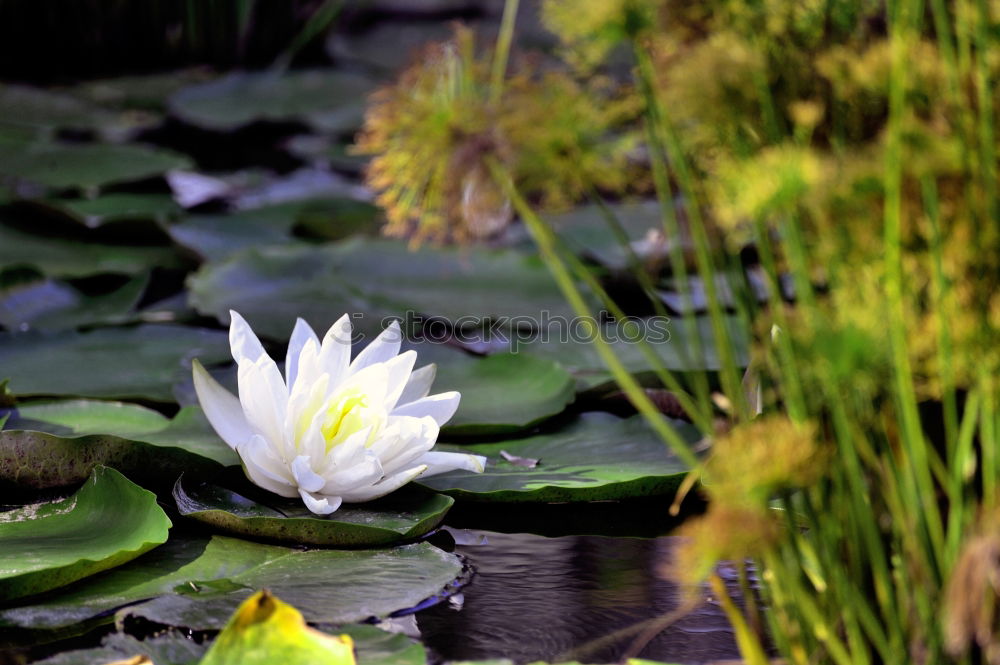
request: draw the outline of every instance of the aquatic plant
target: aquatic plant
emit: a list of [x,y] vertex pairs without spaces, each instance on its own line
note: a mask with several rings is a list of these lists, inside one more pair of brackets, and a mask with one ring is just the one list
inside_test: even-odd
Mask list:
[[395,321],[351,361],[352,324],[346,314],[329,328],[322,342],[304,320],[298,319],[289,343],[284,378],[244,318],[233,310],[229,336],[233,356],[239,367],[239,399],[218,383],[197,360],[193,364],[194,386],[204,412],[219,436],[239,454],[247,477],[258,486],[284,497],[300,497],[311,512],[323,515],[335,512],[343,502],[364,502],[387,495],[414,479],[461,468],[481,472],[486,461],[482,456],[432,451],[441,426],[455,414],[461,395],[454,391],[428,396],[435,373],[434,364],[412,371],[418,353],[412,350],[399,354],[403,334]]

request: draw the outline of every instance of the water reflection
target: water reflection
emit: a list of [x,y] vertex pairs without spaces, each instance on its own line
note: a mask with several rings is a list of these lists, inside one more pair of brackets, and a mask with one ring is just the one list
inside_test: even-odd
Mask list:
[[[576,659],[587,664],[616,662],[631,646],[638,631],[623,630],[675,611],[684,602],[680,589],[657,572],[668,563],[677,538],[642,539],[583,536],[548,538],[534,535],[485,532],[460,532],[456,550],[468,557],[477,574],[464,590],[462,605],[444,603],[419,613],[416,618],[423,642],[442,660],[457,660],[505,657],[521,664],[538,660]],[[720,608],[710,601],[699,606],[653,637],[637,655],[645,658],[680,663],[699,663],[738,657],[733,635]],[[601,642],[598,639],[619,632],[619,638]],[[735,599],[740,595],[734,585],[729,591]]]

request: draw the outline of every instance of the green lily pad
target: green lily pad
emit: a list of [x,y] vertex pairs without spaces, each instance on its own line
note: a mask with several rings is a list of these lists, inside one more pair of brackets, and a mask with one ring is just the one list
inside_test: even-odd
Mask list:
[[418,345],[418,357],[422,363],[432,361],[438,366],[433,392],[456,390],[463,394],[458,411],[445,427],[444,433],[459,436],[510,433],[529,428],[546,419],[562,412],[575,399],[575,382],[573,377],[557,363],[542,357],[505,353],[479,357],[451,351],[427,354],[427,344]]
[[[631,321],[641,326],[632,331],[611,323],[602,331],[618,358],[629,372],[640,375],[652,373],[652,366],[636,340],[634,333],[638,330],[666,369],[681,375],[702,371],[715,372],[721,368],[710,322],[706,316],[695,319],[694,331],[701,342],[701,356],[696,355],[688,324],[682,319],[666,319],[652,317],[645,320]],[[547,358],[558,362],[576,377],[579,389],[586,390],[613,383],[613,377],[601,358],[593,341],[568,337],[564,339],[534,340],[520,341],[515,348],[520,353]],[[750,333],[737,317],[730,316],[725,319],[734,344],[736,361],[743,366],[749,362]]]
[[36,143],[15,148],[0,145],[0,178],[58,189],[76,188],[87,189],[117,183],[132,182],[160,175],[171,169],[185,169],[193,166],[189,158],[173,152],[134,145]]
[[4,563],[0,573],[0,599],[10,600],[57,588],[104,570],[120,565],[165,542],[172,523],[156,502],[155,495],[135,485],[113,469],[97,467],[82,488],[70,497],[55,502],[26,506],[0,514],[0,548],[4,553]]
[[116,115],[95,105],[69,95],[52,92],[28,86],[3,83],[0,87],[0,132],[9,126],[28,129],[37,134],[50,134],[59,129],[96,130],[113,125],[117,119]]
[[170,107],[173,113],[186,122],[208,129],[219,130],[234,130],[256,121],[281,121],[296,120],[313,113],[328,113],[337,107],[354,103],[367,97],[374,87],[372,80],[358,74],[329,70],[302,70],[291,72],[241,72],[207,83],[184,88],[170,98]]
[[198,311],[227,323],[229,308],[241,312],[258,333],[277,339],[286,339],[298,315],[322,330],[345,312],[364,312],[367,316],[355,326],[367,332],[379,331],[379,321],[388,316],[406,318],[407,312],[445,319],[460,327],[479,327],[487,320],[502,321],[505,327],[537,325],[542,316],[572,318],[572,314],[539,258],[512,250],[425,247],[411,252],[403,241],[354,238],[324,247],[279,247],[241,252],[224,261],[205,265],[188,279],[192,303]]
[[10,330],[25,330],[32,328],[43,330],[54,330],[74,328],[87,325],[105,325],[132,322],[137,316],[134,310],[148,284],[148,275],[143,275],[128,282],[113,292],[94,296],[87,296],[68,283],[38,276],[33,279],[7,286],[0,286],[0,325]]
[[0,365],[17,396],[75,396],[109,398],[142,398],[162,402],[173,402],[171,386],[181,372],[190,374],[190,359],[197,357],[205,364],[228,361],[230,357],[228,338],[224,332],[190,327],[155,324],[146,324],[127,328],[102,328],[84,332],[67,331],[49,335],[40,333],[0,334]]
[[105,273],[132,275],[146,273],[152,266],[173,267],[180,265],[179,259],[170,247],[127,245],[113,245],[77,239],[39,235],[18,230],[0,223],[0,266],[33,266],[46,275],[55,278],[76,278]]
[[352,547],[385,545],[422,536],[440,524],[454,500],[444,495],[412,489],[401,490],[381,499],[363,504],[345,504],[329,517],[320,518],[309,512],[300,500],[291,500],[258,490],[247,482],[238,483],[239,492],[207,482],[194,481],[181,477],[175,486],[173,494],[179,513],[233,534],[286,542],[324,546],[345,546]]
[[[423,486],[468,501],[547,502],[595,501],[670,494],[676,490],[687,470],[686,465],[673,455],[640,416],[622,419],[606,414],[593,413],[584,415],[560,431],[519,439],[449,448],[487,456],[489,462],[482,474],[454,471],[417,481]],[[689,423],[672,419],[671,423],[691,444],[701,439],[701,434]],[[528,468],[504,459],[503,451],[511,457],[538,460],[536,467]]]
[[160,194],[110,193],[91,199],[54,199],[45,201],[44,205],[58,210],[88,228],[94,228],[113,222],[151,221],[164,223],[179,216],[182,210],[170,195]]
[[[69,651],[36,662],[36,665],[92,665],[123,660],[139,655],[146,656],[157,665],[196,665],[207,650],[211,642],[197,642],[176,631],[169,631],[141,640],[124,633],[113,633],[104,638],[99,647]],[[323,631],[335,635],[348,634],[354,642],[356,658],[359,665],[426,665],[426,652],[419,642],[398,633],[390,633],[370,625],[354,624],[340,627],[325,625]]]
[[240,463],[237,454],[219,439],[197,407],[186,407],[172,421],[153,410],[133,404],[84,400],[69,400],[55,402],[22,404],[10,412],[0,436],[0,484],[40,489],[71,485],[85,479],[98,464],[113,467],[135,480],[149,486],[168,490],[178,476],[185,471],[219,472],[220,467]]
[[[629,266],[629,256],[606,219],[604,212],[596,204],[577,208],[565,213],[547,216],[546,220],[550,223],[564,242],[576,252],[592,259],[609,268],[623,270]],[[658,254],[660,263],[669,265],[668,246],[646,248],[644,241],[650,232],[660,233],[662,229],[661,206],[655,201],[608,205],[608,210],[617,218],[639,260],[650,259],[649,249]]]
[[278,204],[222,215],[192,215],[167,229],[172,239],[180,245],[190,249],[206,259],[216,261],[223,259],[242,249],[282,244],[303,245],[303,240],[292,235],[293,228],[301,227],[311,236],[328,240],[342,238],[354,233],[373,230],[378,210],[369,204],[347,199],[331,198],[327,199],[312,199]]
[[56,596],[47,597],[32,604],[0,609],[0,629],[52,629],[70,626],[119,609],[118,616],[140,616],[163,624],[199,630],[219,630],[236,607],[256,590],[267,588],[299,609],[310,623],[353,623],[373,616],[383,617],[437,595],[458,576],[463,568],[460,559],[425,542],[386,550],[301,550],[219,536],[183,538],[175,536],[166,544],[128,564],[76,584]]

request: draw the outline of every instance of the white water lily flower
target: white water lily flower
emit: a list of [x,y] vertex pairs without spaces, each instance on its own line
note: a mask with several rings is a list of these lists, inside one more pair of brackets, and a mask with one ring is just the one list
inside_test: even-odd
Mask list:
[[259,486],[284,497],[300,497],[313,514],[330,514],[343,503],[365,502],[388,494],[415,478],[457,469],[482,472],[486,458],[474,455],[432,451],[441,426],[455,414],[461,395],[453,391],[428,396],[435,373],[434,364],[413,371],[417,352],[399,353],[402,335],[395,321],[351,362],[351,324],[346,314],[331,327],[321,342],[306,321],[298,319],[288,346],[285,367],[287,382],[244,318],[231,310],[230,345],[238,367],[239,399],[219,384],[196,359],[193,364],[194,385],[203,410],[217,433],[239,454],[248,478]]

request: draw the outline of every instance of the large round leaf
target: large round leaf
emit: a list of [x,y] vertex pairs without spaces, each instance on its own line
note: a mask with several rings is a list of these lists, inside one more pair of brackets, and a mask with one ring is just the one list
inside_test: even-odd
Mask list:
[[59,189],[74,188],[87,189],[115,183],[136,181],[160,175],[170,170],[190,168],[192,164],[187,157],[168,151],[134,145],[82,144],[39,143],[13,148],[0,146],[0,180],[6,178],[18,183],[26,183]]
[[57,402],[23,405],[12,411],[0,434],[0,484],[40,489],[66,486],[82,481],[98,464],[114,467],[133,479],[158,489],[169,489],[175,479],[185,471],[220,471],[220,465],[239,464],[238,455],[218,438],[197,407],[187,407],[171,421],[155,411],[133,404],[79,400]]
[[[146,639],[141,640],[123,633],[113,633],[104,638],[99,647],[69,651],[37,662],[36,665],[91,665],[121,661],[140,655],[149,657],[156,665],[193,665],[203,656],[211,642],[197,642],[176,631],[169,631]],[[323,631],[336,635],[347,634],[353,639],[358,665],[426,665],[426,652],[420,643],[401,634],[387,632],[371,625],[354,624],[340,627],[325,626]]]
[[152,266],[173,267],[181,264],[171,247],[115,245],[28,233],[0,224],[0,266],[22,265],[35,267],[50,277],[75,278],[106,273],[133,275],[147,272]]
[[[625,420],[606,414],[585,414],[562,430],[526,438],[459,447],[463,451],[487,456],[489,462],[482,474],[454,471],[421,480],[420,484],[463,500],[525,502],[590,501],[670,494],[678,487],[687,467],[671,453],[639,415]],[[671,420],[671,424],[690,442],[694,443],[702,437],[688,422]]]
[[120,121],[115,114],[75,97],[23,85],[2,84],[0,88],[0,128],[14,127],[26,128],[40,134],[54,134],[58,129],[97,130],[109,127]]
[[6,287],[0,285],[0,325],[10,330],[24,330],[31,328],[46,330],[58,330],[98,324],[108,325],[128,322],[135,319],[134,310],[148,283],[148,275],[132,279],[111,293],[89,296],[67,283],[43,277],[34,277]]
[[411,607],[439,593],[463,570],[459,558],[424,542],[385,550],[301,550],[217,536],[207,540],[174,537],[166,544],[133,562],[79,583],[57,595],[28,605],[0,609],[0,628],[52,629],[76,624],[120,608],[119,616],[141,616],[160,623],[200,630],[218,630],[241,602],[257,590],[266,588],[301,610],[307,621],[315,623],[349,623]]
[[301,500],[284,498],[262,491],[246,482],[236,482],[239,492],[209,482],[195,481],[183,477],[178,480],[173,493],[179,513],[234,534],[293,543],[326,546],[373,546],[414,539],[427,533],[441,522],[455,500],[445,495],[407,488],[375,501],[362,504],[345,504],[328,517],[317,517],[306,509]]
[[98,467],[78,492],[65,499],[49,503],[25,506],[0,514],[0,549],[3,553],[3,565],[0,569],[0,599],[11,599],[35,594],[65,585],[90,575],[122,564],[166,541],[171,522],[156,502],[155,495],[135,485],[113,469]]
[[57,210],[86,227],[96,228],[109,223],[120,222],[153,221],[159,223],[165,223],[179,216],[182,210],[170,195],[162,194],[145,194],[111,193],[91,199],[52,199],[42,203],[47,207]]
[[170,98],[170,108],[175,114],[187,122],[206,128],[217,130],[234,130],[257,120],[280,121],[297,120],[311,114],[326,113],[339,106],[351,105],[367,96],[373,88],[372,79],[351,73],[328,70],[305,70],[281,73],[268,71],[236,73],[215,81],[182,89]]
[[286,339],[298,315],[308,320],[316,329],[325,328],[347,311],[366,314],[356,327],[370,333],[378,330],[383,317],[393,316],[412,321],[412,314],[442,318],[459,327],[479,327],[488,320],[504,322],[501,328],[516,326],[538,326],[543,316],[573,318],[544,265],[536,257],[512,250],[444,249],[425,247],[411,252],[404,242],[356,238],[324,247],[278,247],[242,252],[221,263],[207,264],[189,279],[192,303],[198,311],[228,323],[228,309],[239,310],[259,333],[278,339]]
[[229,360],[230,353],[227,335],[223,332],[190,327],[153,324],[124,328],[103,328],[81,333],[69,331],[50,335],[32,333],[0,335],[0,369],[16,395],[57,395],[114,398],[143,398],[163,402],[173,401],[171,385],[181,373],[191,374],[190,360],[197,357],[206,365]]
[[[687,320],[651,317],[644,320],[631,320],[629,324],[638,324],[638,328],[630,329],[616,322],[606,325],[602,333],[613,349],[617,357],[630,372],[640,374],[652,372],[653,366],[637,340],[636,334],[640,334],[664,367],[675,373],[684,373],[719,370],[720,363],[708,317],[698,317],[690,327]],[[579,388],[588,389],[611,382],[613,378],[598,352],[593,340],[568,335],[562,338],[526,338],[515,346],[519,353],[548,358],[557,361],[577,378]],[[725,321],[735,348],[737,362],[744,366],[749,360],[749,332],[736,316],[729,316]],[[696,354],[692,335],[697,336],[701,343],[701,355]]]
[[[456,389],[463,395],[458,410],[446,426],[445,433],[455,435],[489,434],[508,433],[529,428],[541,421],[562,412],[575,397],[574,378],[558,364],[548,359],[528,355],[507,353],[481,357],[457,353],[448,350],[447,361],[441,362],[441,354],[437,352],[437,372],[433,393]],[[431,359],[425,354],[421,361]]]

